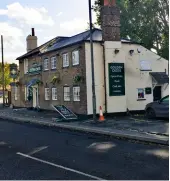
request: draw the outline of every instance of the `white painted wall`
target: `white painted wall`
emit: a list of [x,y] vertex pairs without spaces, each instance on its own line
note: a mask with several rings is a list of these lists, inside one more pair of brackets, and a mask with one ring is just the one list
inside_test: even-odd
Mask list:
[[[104,43],[105,51],[105,60],[106,78],[106,82],[107,100],[107,111],[108,113],[121,112],[126,112],[127,107],[126,96],[109,96],[109,81],[108,64],[111,63],[125,63],[125,54],[123,50],[122,52],[122,46],[121,42],[111,42],[107,41]],[[116,48],[117,49],[121,51],[119,52],[116,56],[114,52]],[[126,83],[126,78],[125,81]]]
[[[152,70],[152,72],[165,72],[165,68],[168,72],[168,61],[162,58],[160,60],[160,57],[156,54],[139,45],[136,45],[122,44],[122,50],[125,54],[126,58],[125,70],[126,82],[126,90],[127,108],[130,110],[144,110],[146,104],[153,101],[153,94],[147,95],[145,95],[145,101],[138,101],[137,94],[137,89],[140,88],[152,87],[152,79],[148,71],[140,71],[140,60],[146,60],[150,62]],[[169,86],[163,86],[162,89],[162,97],[169,94]],[[134,50],[134,54],[132,56],[129,54],[129,50],[132,50],[130,49]],[[140,49],[141,53],[138,53],[137,49]]]
[[[99,107],[102,106],[103,112],[105,109],[105,97],[104,78],[104,67],[103,52],[103,48],[101,44],[99,43],[94,43],[94,61],[95,77],[96,101],[96,105],[97,113],[99,113]],[[91,63],[90,44],[91,43],[85,43],[86,67],[86,75],[87,93],[87,109],[88,115],[93,114],[92,95],[92,80]]]
[[[139,101],[137,96],[138,92],[137,89],[140,88],[152,87],[152,79],[148,71],[140,71],[140,60],[146,60],[150,62],[152,70],[152,72],[165,72],[165,68],[168,72],[168,61],[160,57],[156,54],[139,45],[135,44],[127,44],[119,42],[104,42],[105,52],[105,57],[106,65],[105,63],[106,79],[106,83],[107,105],[107,113],[126,112],[128,108],[130,111],[137,110],[144,110],[147,103],[152,102],[153,100],[153,94],[145,95],[145,100]],[[105,111],[105,99],[104,76],[104,67],[103,50],[103,46],[99,43],[94,43],[94,57],[95,79],[97,113],[99,113],[99,106],[103,106],[103,111]],[[121,63],[125,63],[125,96],[109,96],[109,90],[108,67],[108,63],[112,63],[114,62]],[[90,43],[85,43],[86,67],[87,92],[87,106],[88,114],[93,114],[92,97],[92,81],[91,66],[90,47]],[[162,97],[163,97],[169,94],[169,85],[164,85],[162,88]],[[120,52],[115,56],[114,50],[119,48]],[[129,50],[134,50],[134,54],[132,56],[129,54]],[[141,53],[138,53],[137,49],[140,49]]]

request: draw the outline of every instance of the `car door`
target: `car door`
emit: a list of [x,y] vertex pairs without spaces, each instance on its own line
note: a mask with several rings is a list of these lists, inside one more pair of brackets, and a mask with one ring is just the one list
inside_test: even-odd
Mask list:
[[169,96],[165,96],[167,97],[162,98],[158,103],[156,107],[156,112],[158,117],[169,117]]

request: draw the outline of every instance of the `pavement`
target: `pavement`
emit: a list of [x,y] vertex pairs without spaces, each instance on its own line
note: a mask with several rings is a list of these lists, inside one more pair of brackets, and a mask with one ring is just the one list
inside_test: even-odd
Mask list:
[[105,122],[99,123],[95,123],[91,120],[80,120],[68,122],[68,121],[58,121],[59,115],[55,112],[51,112],[47,111],[41,112],[30,111],[26,109],[13,109],[7,108],[5,109],[0,109],[0,118],[21,123],[28,123],[50,127],[60,128],[67,129],[74,131],[89,132],[87,133],[99,134],[105,136],[111,136],[119,138],[137,140],[135,141],[140,141],[159,144],[165,145],[169,145],[169,120],[148,120],[144,117],[140,115],[131,116],[127,117],[113,117],[108,118]]
[[18,124],[0,119],[0,180],[169,180],[169,151],[167,146],[151,144],[144,144],[140,142],[121,140],[110,137],[104,137],[101,135],[91,135],[87,133],[70,131],[57,128],[42,127],[36,126],[33,124]]

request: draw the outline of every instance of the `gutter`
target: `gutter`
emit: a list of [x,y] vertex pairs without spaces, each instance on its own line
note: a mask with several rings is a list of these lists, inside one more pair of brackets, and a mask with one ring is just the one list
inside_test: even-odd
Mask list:
[[105,48],[103,42],[101,45],[103,48],[103,53],[104,67],[104,81],[105,95],[105,112],[107,115],[107,95],[106,82],[106,65],[105,52]]

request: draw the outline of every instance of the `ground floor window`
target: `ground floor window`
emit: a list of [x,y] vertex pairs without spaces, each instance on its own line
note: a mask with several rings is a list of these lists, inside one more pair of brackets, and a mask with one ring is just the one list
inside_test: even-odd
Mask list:
[[16,85],[14,88],[14,97],[15,101],[18,100],[18,87]]
[[64,101],[70,101],[70,87],[64,87]]
[[49,88],[45,88],[45,100],[50,100],[50,89]]
[[29,96],[29,89],[26,85],[25,87],[25,101],[27,101]]
[[145,89],[141,88],[139,88],[138,91],[138,99],[144,99],[145,97]]
[[57,88],[52,88],[52,100],[57,100]]
[[80,101],[80,87],[78,86],[74,86],[73,89],[73,100],[76,101]]

